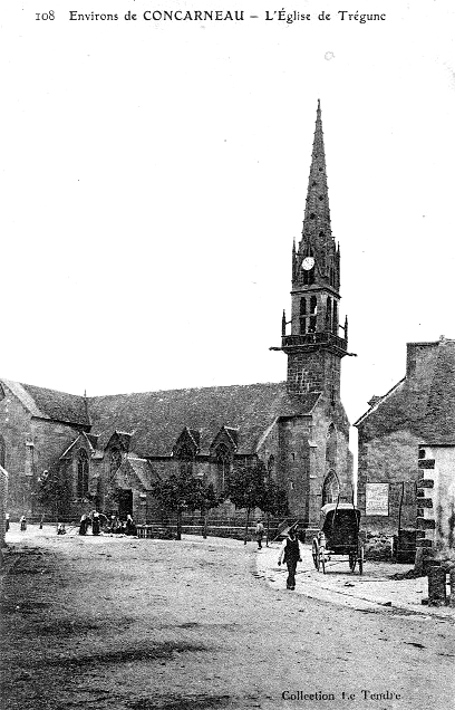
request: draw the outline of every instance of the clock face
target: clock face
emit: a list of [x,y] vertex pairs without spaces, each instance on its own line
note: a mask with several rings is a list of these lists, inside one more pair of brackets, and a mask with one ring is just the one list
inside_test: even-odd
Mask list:
[[307,271],[311,270],[314,266],[315,262],[314,258],[310,256],[306,256],[302,262],[302,268]]

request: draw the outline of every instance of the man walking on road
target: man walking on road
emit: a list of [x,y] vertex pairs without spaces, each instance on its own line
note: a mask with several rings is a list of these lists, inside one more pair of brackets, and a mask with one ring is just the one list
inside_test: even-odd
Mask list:
[[279,555],[278,563],[279,567],[283,561],[286,563],[288,570],[288,576],[286,584],[287,589],[294,590],[295,588],[295,578],[297,563],[301,562],[299,542],[292,528],[288,533],[288,537],[283,541]]
[[258,545],[258,549],[262,549],[262,541],[264,533],[264,526],[261,519],[258,519],[257,524],[255,530],[255,535]]

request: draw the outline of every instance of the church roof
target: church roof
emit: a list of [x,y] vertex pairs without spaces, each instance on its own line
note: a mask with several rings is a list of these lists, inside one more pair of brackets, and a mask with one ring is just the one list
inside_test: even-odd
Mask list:
[[143,489],[146,490],[150,487],[150,480],[154,473],[153,469],[147,460],[132,457],[128,457],[127,462],[136,475]]
[[88,418],[85,398],[82,396],[70,394],[58,391],[16,382],[8,380],[2,380],[15,396],[17,396],[23,405],[32,415],[40,418],[89,427],[90,423]]
[[409,430],[426,443],[441,444],[454,442],[455,422],[455,341],[441,338],[440,342],[408,343],[408,371],[406,376],[385,395],[379,398],[374,397],[373,406],[353,424],[362,429],[363,435],[366,439],[400,430]]
[[95,458],[102,458],[102,451],[113,435],[131,438],[128,449],[139,456],[170,456],[175,443],[185,427],[199,437],[198,446],[202,454],[209,453],[210,446],[223,425],[236,444],[238,454],[254,453],[264,434],[277,418],[298,415],[310,415],[320,396],[319,392],[305,395],[288,395],[285,383],[266,383],[212,387],[111,395],[87,398],[45,388],[4,380],[2,381],[22,403],[32,416],[66,423],[90,429],[89,442],[96,451]]
[[92,397],[88,400],[92,430],[100,435],[99,444],[101,448],[106,444],[114,430],[133,431],[130,448],[140,457],[170,455],[176,440],[186,426],[201,433],[201,453],[209,451],[209,447],[221,427],[238,428],[238,453],[254,453],[263,433],[277,417],[310,414],[320,396],[316,394],[292,397],[287,394],[285,382],[173,390]]

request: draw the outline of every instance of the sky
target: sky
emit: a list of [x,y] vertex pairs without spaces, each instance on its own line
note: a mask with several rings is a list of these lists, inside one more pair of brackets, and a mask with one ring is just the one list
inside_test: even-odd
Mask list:
[[[406,342],[455,338],[454,298],[455,250],[454,226],[455,106],[455,11],[450,0],[378,0],[355,5],[301,0],[285,9],[311,15],[310,21],[265,20],[265,12],[282,9],[269,0],[202,4],[165,0],[153,6],[148,0],[85,0],[40,4],[31,0],[3,0],[0,10],[0,141],[0,199],[2,320],[1,377],[87,395],[285,380],[286,355],[268,349],[280,344],[282,309],[290,312],[291,248],[301,234],[317,103],[321,99],[333,234],[341,247],[341,323],[349,315],[349,352],[342,365],[342,398],[351,422],[363,414],[372,395],[383,394],[405,374]],[[144,10],[243,9],[244,22],[144,21]],[[69,11],[119,14],[119,21],[69,21]],[[384,21],[341,20],[338,10],[355,11],[386,13]],[[55,20],[36,19],[36,13],[54,7]],[[330,22],[316,19],[322,10],[333,14]],[[137,21],[122,20],[127,11],[138,14]]]

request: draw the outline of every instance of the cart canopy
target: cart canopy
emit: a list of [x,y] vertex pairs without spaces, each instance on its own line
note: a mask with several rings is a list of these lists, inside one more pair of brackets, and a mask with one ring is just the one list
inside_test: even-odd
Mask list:
[[328,503],[321,510],[320,529],[325,534],[329,546],[334,547],[356,546],[358,541],[358,537],[360,518],[360,512],[354,505],[347,503]]

